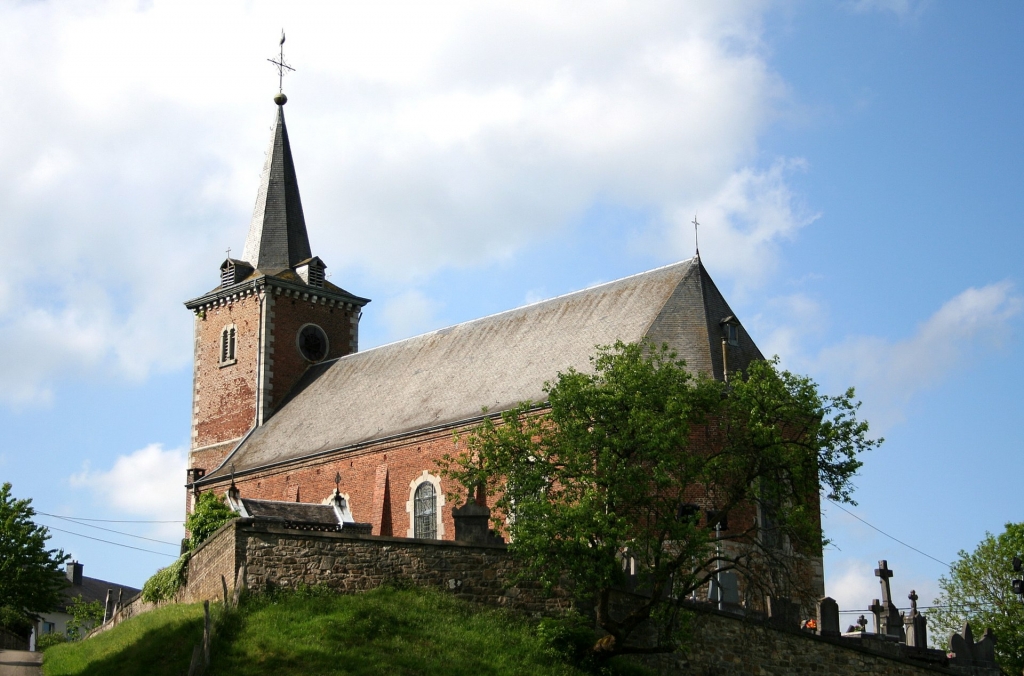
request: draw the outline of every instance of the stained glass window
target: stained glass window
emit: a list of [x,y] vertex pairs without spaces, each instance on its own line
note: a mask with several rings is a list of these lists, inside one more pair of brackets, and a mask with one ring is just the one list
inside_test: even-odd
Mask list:
[[416,489],[414,499],[414,535],[416,538],[437,539],[437,505],[436,492],[432,483],[425,481]]

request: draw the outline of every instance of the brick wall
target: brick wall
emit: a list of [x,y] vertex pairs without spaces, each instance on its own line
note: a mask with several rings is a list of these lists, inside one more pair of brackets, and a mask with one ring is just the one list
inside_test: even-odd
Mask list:
[[328,337],[328,354],[326,359],[334,359],[357,351],[357,319],[359,308],[351,305],[330,303],[327,297],[308,293],[284,295],[279,287],[268,287],[269,317],[267,368],[271,371],[265,382],[264,419],[268,418],[305,372],[310,363],[303,358],[298,349],[297,338],[300,327],[311,322],[321,327]]
[[[413,486],[423,479],[425,471],[437,480],[442,490],[438,503],[441,516],[439,534],[440,539],[450,540],[454,539],[454,524],[444,492],[461,490],[457,484],[441,478],[436,462],[446,453],[458,453],[453,430],[444,430],[372,445],[363,449],[333,456],[305,460],[287,467],[236,477],[236,483],[243,497],[261,499],[319,503],[335,490],[335,475],[341,473],[341,492],[347,494],[355,520],[374,524],[374,534],[391,534],[404,537],[410,534],[411,520],[408,508]],[[228,481],[203,488],[222,495],[227,491]]]
[[[251,428],[255,419],[258,339],[260,316],[260,301],[257,295],[251,294],[220,306],[213,307],[195,316],[195,340],[192,449],[199,449],[239,438]],[[220,357],[222,329],[232,323],[236,328],[235,364],[222,365]],[[208,454],[201,459],[204,464],[190,463],[190,467],[202,467],[208,470],[216,467],[223,458],[223,452],[215,461]]]

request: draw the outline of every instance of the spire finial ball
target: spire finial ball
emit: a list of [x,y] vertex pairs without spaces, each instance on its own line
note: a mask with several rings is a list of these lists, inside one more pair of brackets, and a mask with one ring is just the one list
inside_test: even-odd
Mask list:
[[274,96],[274,101],[277,105],[282,106],[287,103],[287,96],[281,92],[280,92]]

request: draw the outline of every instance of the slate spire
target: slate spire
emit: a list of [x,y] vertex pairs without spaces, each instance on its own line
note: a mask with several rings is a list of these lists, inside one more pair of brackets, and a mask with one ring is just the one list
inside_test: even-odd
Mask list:
[[304,219],[296,176],[283,111],[283,107],[287,100],[282,93],[275,97],[277,112],[273,133],[262,174],[260,186],[242,258],[259,271],[269,272],[290,268],[312,256]]

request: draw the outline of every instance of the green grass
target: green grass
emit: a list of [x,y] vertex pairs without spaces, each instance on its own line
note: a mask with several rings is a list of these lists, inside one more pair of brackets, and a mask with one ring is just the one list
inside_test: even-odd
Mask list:
[[[496,675],[578,676],[588,673],[568,664],[566,655],[583,640],[586,644],[592,637],[561,624],[546,622],[542,625],[506,612],[466,603],[443,593],[429,590],[383,588],[358,595],[337,595],[316,590],[254,597],[218,622],[212,650],[213,660],[207,676],[294,676],[395,674]],[[54,647],[47,651],[43,669],[48,676],[89,674],[154,676],[186,673],[193,647],[201,636],[202,605],[168,606],[128,621],[110,631],[83,642]],[[608,669],[609,674],[647,673],[625,664]]]
[[181,676],[187,673],[193,647],[202,638],[203,616],[202,604],[170,605],[129,620],[108,631],[87,640],[57,645],[47,649],[44,655],[44,673],[48,676],[99,676],[112,675],[135,676]]

